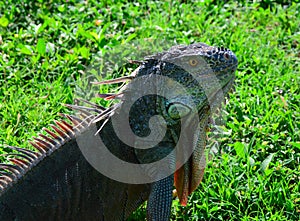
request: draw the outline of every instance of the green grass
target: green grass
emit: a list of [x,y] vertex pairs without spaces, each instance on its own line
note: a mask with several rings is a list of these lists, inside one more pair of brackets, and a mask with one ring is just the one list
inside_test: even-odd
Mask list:
[[[7,0],[0,3],[0,146],[9,145],[28,147],[28,140],[58,118],[58,113],[67,111],[61,103],[73,103],[75,87],[86,69],[96,61],[98,53],[108,53],[123,44],[146,38],[150,41],[168,41],[174,44],[187,44],[195,42],[204,42],[210,45],[226,46],[236,53],[239,63],[235,88],[224,111],[225,122],[224,133],[218,140],[210,139],[219,144],[220,153],[210,157],[203,181],[197,190],[192,194],[186,207],[181,207],[175,199],[172,209],[172,220],[300,220],[300,61],[300,4],[290,1],[280,4],[269,1],[259,3],[211,1],[207,0],[198,3],[174,2],[139,1],[134,3],[128,3],[116,1],[49,1],[17,1]],[[145,218],[145,208],[143,207],[132,216],[133,221]],[[8,151],[4,148],[0,152]]]

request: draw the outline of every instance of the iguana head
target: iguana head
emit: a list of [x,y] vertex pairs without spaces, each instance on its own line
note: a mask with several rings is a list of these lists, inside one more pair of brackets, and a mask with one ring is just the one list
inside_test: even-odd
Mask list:
[[[129,118],[129,126],[118,130],[123,131],[131,146],[135,147],[137,138],[131,135],[128,131],[133,130],[135,135],[139,138],[147,138],[151,130],[148,123],[150,118],[155,115],[160,115],[164,118],[175,145],[179,144],[180,148],[188,150],[182,152],[184,160],[180,159],[180,153],[175,156],[176,165],[173,172],[176,170],[175,175],[175,185],[179,199],[182,205],[186,205],[188,196],[198,186],[204,174],[205,162],[204,150],[206,137],[205,132],[207,126],[210,113],[217,106],[227,94],[233,83],[238,62],[236,57],[233,52],[222,47],[215,47],[200,43],[184,46],[175,46],[164,52],[148,57],[143,61],[138,63],[142,65],[130,76],[98,83],[96,84],[108,84],[131,80],[131,81],[118,95],[105,94],[100,96],[108,99],[115,98],[119,98],[123,101],[117,108],[116,115],[120,117],[116,125],[126,125]],[[161,149],[149,148],[149,150],[139,149],[135,149],[136,156],[141,164],[152,163],[158,161],[170,153],[170,148]],[[107,115],[101,114],[94,119],[101,120]],[[161,146],[163,148],[169,140],[167,138]],[[142,144],[146,145],[148,141],[140,139]],[[157,172],[163,171],[164,169],[157,167]],[[181,130],[178,131],[178,124],[181,124]],[[160,148],[160,143],[156,147]],[[160,133],[157,129],[156,134]],[[131,145],[132,140],[134,145]],[[157,181],[156,176],[154,181]]]

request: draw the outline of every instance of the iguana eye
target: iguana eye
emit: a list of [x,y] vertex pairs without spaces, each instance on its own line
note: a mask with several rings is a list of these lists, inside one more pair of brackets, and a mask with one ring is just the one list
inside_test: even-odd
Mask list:
[[198,60],[194,59],[190,59],[189,62],[190,65],[194,67],[195,66],[198,64]]

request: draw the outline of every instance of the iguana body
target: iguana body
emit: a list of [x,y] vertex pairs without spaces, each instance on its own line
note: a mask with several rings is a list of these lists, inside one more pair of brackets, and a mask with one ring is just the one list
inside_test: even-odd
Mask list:
[[[148,220],[169,220],[173,186],[174,181],[181,204],[185,205],[187,201],[187,196],[197,187],[203,176],[205,164],[204,150],[205,146],[205,132],[208,122],[209,114],[218,90],[222,90],[226,94],[230,88],[234,78],[234,73],[237,66],[237,60],[234,54],[227,49],[212,47],[200,43],[187,46],[175,46],[168,51],[145,59],[140,66],[130,78],[142,80],[143,85],[138,87],[134,84],[125,88],[120,94],[110,97],[122,99],[120,103],[106,110],[96,105],[92,105],[97,114],[85,111],[83,107],[71,106],[76,109],[80,109],[82,113],[82,118],[64,115],[69,119],[69,124],[65,121],[57,122],[57,126],[52,127],[54,132],[46,130],[49,136],[41,135],[32,143],[38,152],[14,148],[19,154],[11,158],[12,164],[1,164],[0,191],[0,220],[105,220],[124,220],[146,200],[148,200],[147,211]],[[110,152],[122,160],[137,165],[147,165],[164,158],[168,159],[166,165],[151,168],[141,167],[144,176],[154,180],[153,182],[137,184],[130,184],[113,180],[99,173],[91,162],[102,158],[96,155],[86,161],[83,149],[91,149],[100,137]],[[157,114],[164,117],[166,124],[166,130],[162,140],[150,149],[135,149],[124,143],[115,132],[114,118],[121,120],[125,114],[129,114],[129,123],[134,134],[140,137],[147,137],[149,133],[149,119]],[[155,81],[154,92],[168,91],[169,100],[152,93],[135,100],[132,107],[131,100],[153,85]],[[215,90],[210,84],[214,79],[218,79],[221,87]],[[186,95],[176,86],[176,82],[186,88],[190,96]],[[156,80],[157,76],[166,77],[167,81]],[[179,148],[176,153],[171,153],[178,144]],[[182,155],[187,155],[188,162],[184,161]],[[136,146],[140,141],[134,139],[133,142]],[[186,154],[190,151],[194,153],[190,156]],[[173,173],[166,172],[170,167]],[[159,134],[160,128],[153,132]],[[126,105],[131,106],[129,113]],[[122,127],[121,123],[116,127]]]

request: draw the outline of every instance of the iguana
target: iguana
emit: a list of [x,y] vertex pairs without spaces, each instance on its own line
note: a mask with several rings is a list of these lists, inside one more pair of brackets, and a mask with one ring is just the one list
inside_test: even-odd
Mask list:
[[[180,203],[186,205],[188,196],[198,185],[202,179],[205,167],[205,157],[204,153],[207,127],[211,110],[219,103],[219,93],[227,94],[233,83],[238,62],[233,52],[222,47],[212,47],[200,42],[186,46],[173,46],[167,51],[150,56],[139,62],[140,66],[129,76],[103,82],[101,84],[131,81],[118,95],[104,94],[98,95],[107,99],[120,99],[119,103],[107,108],[85,101],[86,106],[72,105],[67,106],[80,112],[79,116],[63,114],[62,120],[51,126],[52,130],[44,129],[48,135],[40,134],[30,142],[36,151],[9,146],[13,151],[7,156],[12,164],[0,163],[0,220],[5,221],[16,220],[20,221],[47,220],[124,220],[143,203],[147,200],[147,220],[169,220],[172,198],[173,184],[175,186]],[[124,163],[124,167],[114,168],[114,163],[102,166],[112,174],[104,175],[99,172],[98,163],[104,161],[111,154]],[[98,147],[106,147],[109,152],[107,156],[99,155]],[[123,171],[127,164],[141,169],[136,171]],[[120,139],[119,131],[128,132],[126,141]],[[112,179],[115,168],[119,173],[120,179]],[[122,122],[128,125],[124,128]]]

